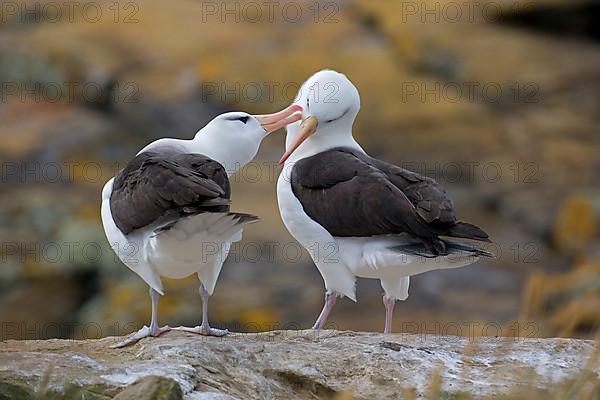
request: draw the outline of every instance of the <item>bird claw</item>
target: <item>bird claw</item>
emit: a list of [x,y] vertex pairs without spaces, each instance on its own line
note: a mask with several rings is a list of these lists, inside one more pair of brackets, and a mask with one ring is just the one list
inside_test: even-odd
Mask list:
[[127,338],[109,347],[113,349],[122,348],[136,343],[140,340],[147,337],[157,337],[164,333],[169,331],[173,328],[167,326],[160,328],[151,329],[147,326],[143,326],[140,330],[127,337]]
[[202,326],[190,327],[186,327],[182,326],[172,329],[175,330],[181,331],[207,336],[222,337],[228,335],[229,331],[226,329],[222,330],[222,329],[211,328],[210,326],[206,326],[200,325]]

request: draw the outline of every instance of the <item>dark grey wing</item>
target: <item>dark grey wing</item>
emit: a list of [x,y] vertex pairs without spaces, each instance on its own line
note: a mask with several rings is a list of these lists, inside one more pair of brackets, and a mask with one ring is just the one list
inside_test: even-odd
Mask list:
[[444,187],[432,179],[413,172],[382,161],[377,159],[369,158],[370,163],[384,172],[391,182],[403,192],[415,206],[419,215],[426,221],[430,223],[452,224],[456,223],[454,205],[452,200]]
[[120,171],[115,178],[110,200],[110,205],[112,216],[118,228],[125,234],[148,225],[167,215],[180,216],[191,215],[209,211],[222,212],[229,210],[230,187],[226,171],[219,163],[203,155],[172,152],[162,153],[149,151],[139,154]]
[[463,238],[490,242],[488,234],[476,226],[468,223],[457,221],[453,202],[445,188],[433,179],[385,162],[358,153],[357,157],[362,157],[385,174],[393,184],[401,190],[416,208],[418,213],[439,235]]
[[426,246],[437,254],[445,253],[445,246],[438,236],[443,235],[453,236],[453,229],[459,225],[458,231],[473,225],[456,223],[453,205],[445,190],[437,182],[405,170],[400,171],[393,168],[398,168],[349,149],[339,148],[320,153],[297,162],[292,171],[292,190],[301,203],[306,213],[334,236],[366,236],[405,233],[420,239]]
[[402,191],[392,183],[386,174],[348,150],[344,149],[333,149],[298,161],[294,166],[291,177],[292,190],[302,205],[305,212],[334,236],[355,237],[400,233],[404,232],[419,238],[427,245],[439,252],[444,252],[443,243],[437,238],[437,234],[418,213],[417,209]]

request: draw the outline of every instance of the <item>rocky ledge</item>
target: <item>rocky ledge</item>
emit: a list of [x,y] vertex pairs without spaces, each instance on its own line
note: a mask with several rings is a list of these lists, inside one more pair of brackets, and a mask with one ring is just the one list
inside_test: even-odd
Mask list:
[[170,332],[158,338],[146,339],[131,347],[115,350],[108,347],[119,339],[84,340],[8,341],[0,342],[0,399],[115,399],[119,400],[180,399],[365,399],[497,397],[501,393],[509,393],[516,387],[530,391],[549,390],[567,382],[571,389],[576,381],[578,386],[598,390],[598,352],[593,341],[569,339],[478,338],[471,341],[463,337],[401,334],[390,335],[350,332],[308,331],[276,331],[257,334],[231,334],[224,338],[201,337],[179,332]]

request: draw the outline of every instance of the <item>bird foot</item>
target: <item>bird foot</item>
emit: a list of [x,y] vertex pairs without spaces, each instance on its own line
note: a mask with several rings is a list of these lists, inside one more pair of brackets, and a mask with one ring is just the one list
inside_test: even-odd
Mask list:
[[136,343],[140,340],[147,337],[157,337],[166,332],[171,331],[169,330],[173,329],[167,326],[161,328],[157,327],[152,329],[144,325],[140,330],[129,336],[127,338],[120,342],[109,347],[114,349],[119,348],[125,347]]
[[186,332],[193,333],[205,336],[210,336],[221,337],[225,336],[230,332],[226,329],[224,330],[220,329],[212,328],[206,325],[202,325],[194,327],[184,327],[182,326],[172,329]]

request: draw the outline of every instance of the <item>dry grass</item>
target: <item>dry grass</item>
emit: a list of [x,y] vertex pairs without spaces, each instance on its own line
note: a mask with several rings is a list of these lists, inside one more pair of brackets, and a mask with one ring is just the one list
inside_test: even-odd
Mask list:
[[533,273],[525,287],[523,299],[522,320],[535,320],[541,328],[540,336],[559,336],[563,337],[578,336],[592,336],[596,335],[600,326],[600,315],[598,311],[600,307],[600,263],[596,261],[590,261],[574,267],[572,271],[556,275],[541,273]]

